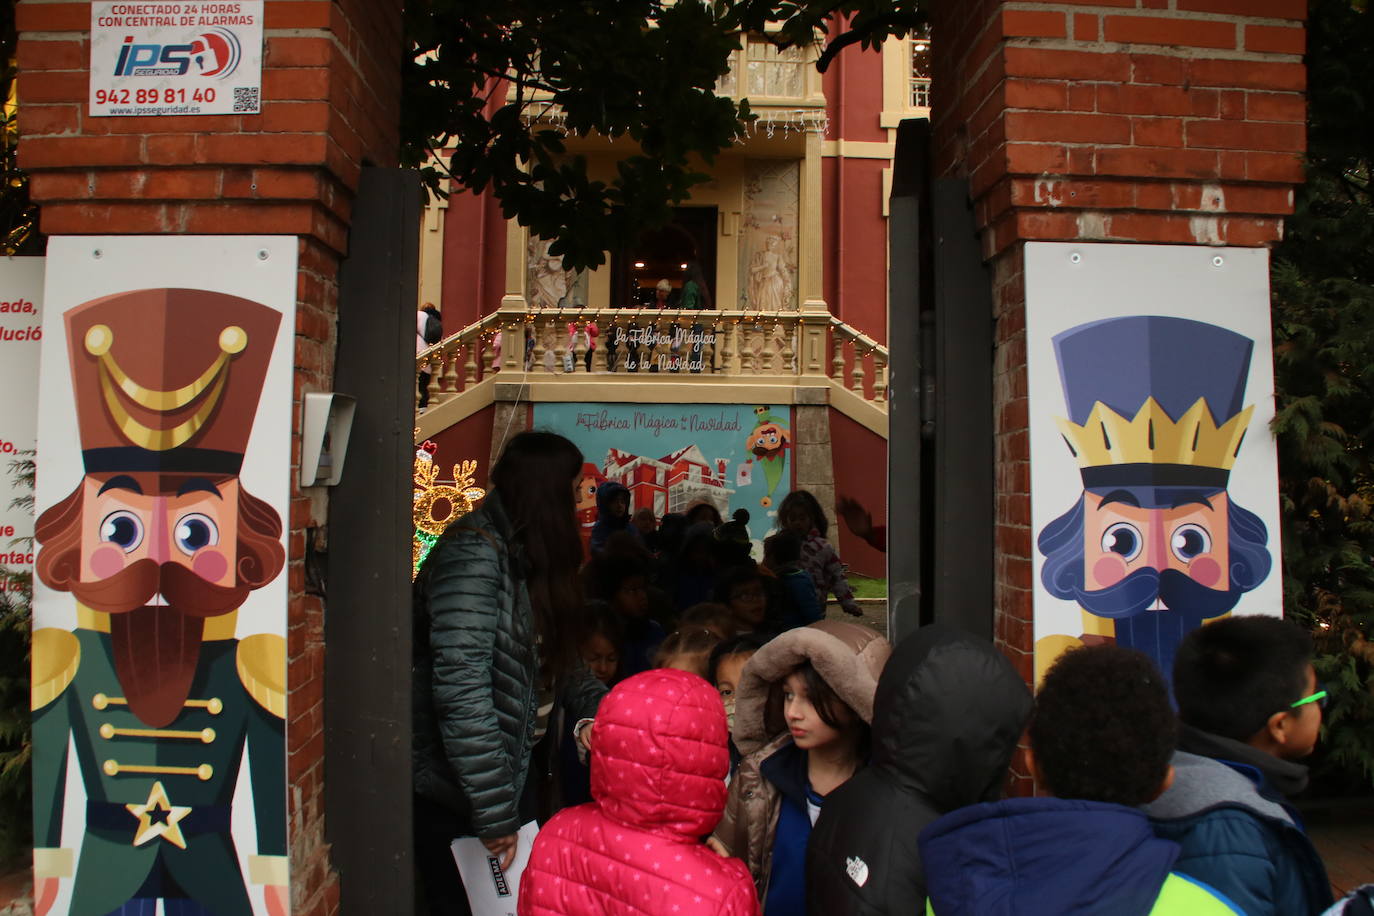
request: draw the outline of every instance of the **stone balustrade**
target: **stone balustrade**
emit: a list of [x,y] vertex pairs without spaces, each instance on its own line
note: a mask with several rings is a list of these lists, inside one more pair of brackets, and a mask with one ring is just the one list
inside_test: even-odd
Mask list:
[[493,312],[416,356],[416,373],[427,372],[431,408],[457,397],[497,373],[521,374],[533,383],[593,377],[600,383],[666,381],[675,376],[767,384],[829,383],[886,412],[889,349],[824,311],[735,311],[724,310],[568,309]]
[[836,318],[832,318],[830,340],[832,352],[829,375],[834,381],[866,400],[886,408],[888,384],[888,349],[861,332]]
[[430,372],[428,381],[429,405],[436,405],[453,399],[497,371],[499,354],[499,322],[497,313],[492,313],[471,324],[418,354],[416,358],[417,392],[420,373]]

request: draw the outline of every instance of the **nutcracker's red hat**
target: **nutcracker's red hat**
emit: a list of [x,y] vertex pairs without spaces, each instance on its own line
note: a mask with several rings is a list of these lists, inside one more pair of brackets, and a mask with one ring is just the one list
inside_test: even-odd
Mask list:
[[192,289],[146,289],[105,296],[69,310],[65,319],[83,460],[87,473],[140,471],[221,475],[239,474],[282,315],[260,303],[226,294]]

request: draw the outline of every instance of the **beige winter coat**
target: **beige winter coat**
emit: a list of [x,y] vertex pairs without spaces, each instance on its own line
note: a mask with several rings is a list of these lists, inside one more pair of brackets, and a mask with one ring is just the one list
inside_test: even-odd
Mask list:
[[753,877],[762,902],[766,896],[773,844],[781,807],[781,793],[761,774],[760,764],[793,740],[781,715],[779,684],[796,668],[808,659],[821,677],[864,722],[871,723],[877,681],[892,648],[877,632],[853,622],[825,620],[785,632],[765,645],[746,663],[736,694],[736,713],[733,740],[744,757],[731,783],[724,815],[713,835],[733,855],[743,859]]

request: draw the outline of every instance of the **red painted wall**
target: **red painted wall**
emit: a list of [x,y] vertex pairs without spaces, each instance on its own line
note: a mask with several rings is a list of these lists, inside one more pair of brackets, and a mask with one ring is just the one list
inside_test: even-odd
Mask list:
[[887,220],[882,214],[882,172],[889,164],[886,160],[828,157],[822,163],[824,282],[824,293],[832,314],[861,330],[880,343],[887,342]]
[[453,466],[465,459],[477,460],[478,465],[473,476],[474,485],[489,489],[490,460],[493,438],[494,405],[489,405],[440,433],[433,439],[439,447],[434,459],[440,464],[440,480],[451,480]]
[[[891,164],[887,160],[828,156],[822,162],[822,240],[824,263],[824,295],[832,313],[882,344],[887,342],[887,220],[883,213],[883,170]],[[849,49],[838,57],[824,76],[830,121],[826,139],[878,143],[887,142],[889,133],[879,125],[882,106],[882,53]],[[870,510],[876,525],[887,522],[886,474],[873,472],[873,467],[886,468],[887,441],[832,408],[830,412],[832,460],[837,494],[851,496]],[[832,535],[844,561],[859,575],[886,577],[886,556],[852,534],[841,520]]]
[[[824,258],[824,295],[832,313],[880,342],[886,342],[887,272],[887,224],[883,214],[882,171],[891,164],[886,160],[828,156],[822,162],[822,231]],[[829,121],[826,140],[885,144],[889,133],[879,124],[882,107],[882,52],[851,48],[837,56],[823,77]]]
[[[850,496],[869,509],[875,524],[887,524],[887,487],[886,474],[880,470],[887,466],[887,443],[885,439],[832,408],[830,414],[832,461],[836,494]],[[886,556],[852,534],[842,520],[838,520],[837,531],[832,528],[830,540],[838,545],[842,560],[849,565],[852,571],[865,576],[880,578],[886,577]]]
[[850,47],[838,55],[822,77],[830,121],[827,139],[839,139],[873,141],[887,141],[887,134],[878,121],[882,105],[882,58],[879,49],[861,50],[857,47]]
[[444,212],[445,228],[443,252],[442,310],[445,315],[445,332],[455,331],[498,309],[504,291],[506,236],[506,222],[488,191],[478,196],[468,192],[456,192],[449,198],[448,207]]

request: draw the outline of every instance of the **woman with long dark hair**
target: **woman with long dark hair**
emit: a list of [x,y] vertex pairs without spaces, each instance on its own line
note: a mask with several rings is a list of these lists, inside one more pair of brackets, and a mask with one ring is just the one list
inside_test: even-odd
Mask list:
[[573,711],[573,732],[580,736],[607,689],[589,673],[577,654],[582,596],[577,572],[582,554],[575,515],[574,488],[584,460],[572,442],[554,433],[522,432],[511,439],[491,473],[492,489],[478,509],[452,523],[422,565],[414,586],[413,751],[417,864],[432,914],[467,914],[468,907],[448,844],[457,836],[478,836],[505,868],[514,858],[519,827],[534,818],[537,801],[530,764],[532,750],[544,735],[556,704]]

